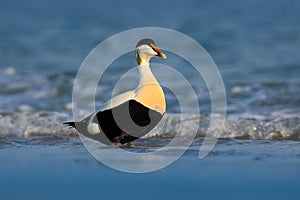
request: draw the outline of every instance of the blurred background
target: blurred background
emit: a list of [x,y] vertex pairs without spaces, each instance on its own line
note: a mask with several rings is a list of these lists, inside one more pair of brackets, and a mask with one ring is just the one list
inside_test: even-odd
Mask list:
[[[298,113],[300,107],[299,74],[300,26],[299,13],[300,3],[295,0],[284,1],[280,0],[270,1],[196,1],[183,2],[179,1],[154,1],[140,2],[130,1],[126,2],[116,1],[103,2],[90,0],[85,2],[68,0],[56,1],[6,1],[2,0],[0,10],[0,66],[1,72],[0,83],[1,87],[0,108],[1,112],[14,112],[22,105],[30,106],[31,110],[63,110],[71,100],[71,92],[75,75],[82,61],[93,48],[108,37],[126,30],[139,27],[154,26],[169,28],[184,33],[197,41],[208,51],[220,70],[225,83],[228,99],[228,112],[240,114],[246,112],[267,115],[274,111],[289,113]],[[133,54],[126,57],[119,67],[128,70],[136,64]],[[207,91],[199,86],[199,98],[206,104],[210,100]],[[108,97],[105,91],[100,99],[105,101]],[[107,92],[112,90],[111,81],[107,86]],[[170,104],[170,112],[176,112]],[[119,72],[115,70],[112,74]]]

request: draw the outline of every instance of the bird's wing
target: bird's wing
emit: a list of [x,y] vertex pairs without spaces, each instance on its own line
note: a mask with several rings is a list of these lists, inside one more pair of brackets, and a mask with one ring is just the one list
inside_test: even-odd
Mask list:
[[100,111],[104,111],[115,107],[129,100],[134,98],[135,96],[135,92],[133,91],[128,91],[126,92],[114,97],[106,102],[107,103],[104,103],[100,109]]

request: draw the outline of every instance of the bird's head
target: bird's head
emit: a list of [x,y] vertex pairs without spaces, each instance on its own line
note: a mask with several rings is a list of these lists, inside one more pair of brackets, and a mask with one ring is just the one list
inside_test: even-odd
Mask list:
[[149,63],[149,60],[153,57],[155,56],[160,57],[165,59],[167,58],[166,56],[154,42],[152,39],[151,39],[146,38],[139,41],[136,46],[136,59],[138,64],[140,65],[144,63]]

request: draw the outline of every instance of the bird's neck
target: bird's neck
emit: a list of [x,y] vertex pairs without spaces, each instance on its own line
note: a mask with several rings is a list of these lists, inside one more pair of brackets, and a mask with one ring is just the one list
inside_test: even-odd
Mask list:
[[152,72],[149,65],[149,62],[142,62],[139,66],[139,86],[146,84],[155,83],[157,83],[157,81]]
[[139,77],[140,81],[139,80],[139,85],[136,89],[136,92],[135,99],[142,104],[148,108],[156,111],[162,114],[165,112],[166,108],[165,97],[162,89],[158,82],[151,71],[150,66],[149,68],[149,63],[144,63],[146,64],[140,64],[139,67],[139,73],[140,73]]

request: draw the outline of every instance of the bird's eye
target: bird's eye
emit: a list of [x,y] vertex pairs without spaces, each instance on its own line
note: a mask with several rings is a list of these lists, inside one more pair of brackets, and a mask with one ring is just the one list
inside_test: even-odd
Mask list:
[[155,52],[157,52],[157,49],[155,48],[156,46],[155,45],[151,43],[150,46],[153,50]]

